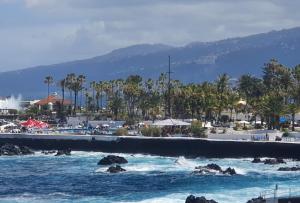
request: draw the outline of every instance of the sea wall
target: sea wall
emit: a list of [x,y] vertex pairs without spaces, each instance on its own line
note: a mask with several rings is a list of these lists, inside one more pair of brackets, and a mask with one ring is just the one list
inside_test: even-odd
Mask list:
[[98,151],[114,153],[137,153],[167,156],[205,157],[214,157],[218,158],[229,157],[271,157],[294,158],[300,158],[300,143],[284,142],[243,141],[223,140],[217,140],[190,138],[156,138],[134,137],[101,136],[73,136],[51,135],[10,134],[0,134],[0,145],[7,143],[9,143],[28,146],[36,150],[64,149],[69,148],[73,150],[84,151]]

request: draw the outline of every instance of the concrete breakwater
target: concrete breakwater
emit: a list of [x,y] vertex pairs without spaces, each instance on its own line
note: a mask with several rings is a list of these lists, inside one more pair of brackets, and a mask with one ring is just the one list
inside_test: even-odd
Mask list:
[[136,153],[157,155],[164,156],[175,156],[198,157],[230,158],[247,157],[271,157],[294,158],[300,158],[300,143],[289,142],[255,141],[217,140],[193,138],[166,138],[130,137],[123,137],[99,135],[95,136],[85,135],[53,135],[19,134],[0,134],[0,145],[7,143],[21,145],[25,145],[33,149],[37,150],[70,149],[78,151],[97,151],[113,153]]

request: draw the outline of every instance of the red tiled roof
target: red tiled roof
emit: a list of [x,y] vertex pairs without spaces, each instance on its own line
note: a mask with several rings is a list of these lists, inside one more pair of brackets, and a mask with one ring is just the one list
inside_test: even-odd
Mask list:
[[[42,106],[47,105],[50,103],[54,104],[58,102],[61,103],[62,103],[62,99],[58,96],[54,95],[50,95],[50,96],[40,100],[40,101],[34,104]],[[71,101],[66,99],[64,101],[64,105],[71,105]]]

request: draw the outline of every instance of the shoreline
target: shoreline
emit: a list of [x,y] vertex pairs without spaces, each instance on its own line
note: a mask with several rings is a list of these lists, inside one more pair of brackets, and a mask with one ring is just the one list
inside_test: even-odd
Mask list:
[[59,135],[27,134],[0,134],[0,145],[8,143],[27,146],[35,150],[47,150],[70,149],[74,151],[95,151],[111,153],[120,153],[143,154],[177,157],[177,156],[194,157],[225,158],[261,157],[267,157],[296,158],[300,158],[300,142],[286,142],[264,141],[234,140],[217,140],[201,138],[196,138],[178,137],[174,138],[166,137],[150,137],[124,136],[92,135]]

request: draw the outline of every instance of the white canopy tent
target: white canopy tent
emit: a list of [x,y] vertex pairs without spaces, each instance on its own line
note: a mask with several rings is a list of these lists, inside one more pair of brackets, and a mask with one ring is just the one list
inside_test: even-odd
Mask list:
[[190,126],[191,124],[187,122],[182,121],[177,119],[167,119],[163,120],[160,120],[153,123],[152,126],[161,126],[159,127],[164,126]]
[[250,124],[250,122],[243,120],[241,121],[236,121],[236,123],[243,124]]

